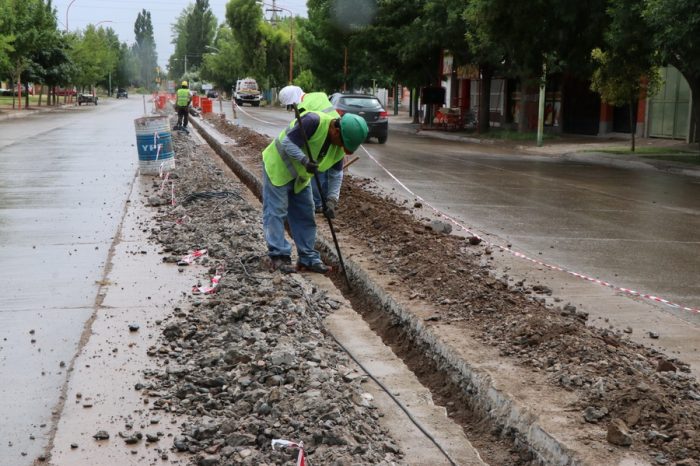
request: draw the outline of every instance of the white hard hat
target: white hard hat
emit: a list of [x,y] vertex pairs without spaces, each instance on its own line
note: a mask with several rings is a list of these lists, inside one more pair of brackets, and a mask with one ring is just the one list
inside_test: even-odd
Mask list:
[[289,85],[281,89],[279,93],[279,99],[281,104],[286,105],[297,104],[301,102],[301,99],[304,94],[303,90],[297,86]]

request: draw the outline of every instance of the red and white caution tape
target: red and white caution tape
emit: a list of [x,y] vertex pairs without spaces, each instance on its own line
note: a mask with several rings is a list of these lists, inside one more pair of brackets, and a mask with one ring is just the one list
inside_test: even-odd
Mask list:
[[182,266],[190,265],[194,260],[207,254],[207,249],[200,249],[193,252],[182,257],[177,263],[177,265]]
[[234,110],[234,114],[236,110],[236,109],[240,110],[243,114],[254,120],[258,121],[262,123],[270,125],[274,125],[276,123],[269,122],[256,117],[249,113],[244,110],[242,106],[235,105]]
[[157,150],[156,154],[155,161],[157,161],[162,148],[162,144],[158,144],[158,140],[160,137],[158,133],[159,132],[154,132],[154,146],[156,146]]
[[192,293],[195,294],[211,294],[216,292],[222,276],[217,274],[211,278],[211,286],[193,286]]
[[277,445],[282,448],[289,448],[298,449],[299,451],[296,462],[296,466],[305,466],[306,462],[303,444],[303,442],[301,441],[297,443],[286,440],[280,439],[272,439],[272,445],[273,451]]
[[480,239],[490,246],[497,248],[514,256],[534,263],[552,270],[563,272],[578,278],[610,288],[618,292],[650,300],[678,309],[689,312],[700,313],[700,309],[681,305],[660,297],[647,293],[637,291],[627,288],[618,286],[602,280],[598,279],[555,265],[546,263],[504,246],[489,242],[477,235],[451,216],[441,211],[432,205],[420,196],[415,193],[385,167],[363,146],[361,146],[368,157],[390,176],[400,186],[407,192],[419,200],[425,205],[434,211],[437,215],[446,219],[458,228]]
[[166,184],[169,178],[170,173],[166,172],[164,176],[163,173],[163,167],[164,163],[162,163],[160,169],[160,176],[162,180],[161,186],[159,191],[159,195],[162,195],[163,192]]

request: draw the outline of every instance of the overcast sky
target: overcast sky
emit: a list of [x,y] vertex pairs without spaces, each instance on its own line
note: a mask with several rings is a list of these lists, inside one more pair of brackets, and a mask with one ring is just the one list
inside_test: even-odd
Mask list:
[[[131,45],[135,40],[133,31],[136,18],[139,12],[144,8],[151,13],[159,65],[164,68],[170,56],[174,50],[172,43],[172,25],[180,14],[194,0],[72,0],[54,0],[53,4],[56,9],[59,26],[63,28],[67,26],[70,30],[83,29],[89,24],[97,24],[104,21],[100,26],[110,27],[117,33],[121,42],[125,42]],[[277,5],[282,8],[293,11],[295,15],[306,17],[306,0],[278,0]],[[209,0],[210,8],[216,17],[219,24],[225,21],[225,7],[229,0]],[[286,16],[288,12],[282,11],[280,15]],[[266,3],[272,4],[272,0],[265,0]],[[265,17],[270,17],[268,12]]]

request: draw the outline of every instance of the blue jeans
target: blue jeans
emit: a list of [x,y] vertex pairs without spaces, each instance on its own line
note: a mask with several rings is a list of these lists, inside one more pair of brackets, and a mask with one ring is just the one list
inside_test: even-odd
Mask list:
[[[311,183],[313,195],[313,200],[315,208],[319,209],[322,208],[322,203],[321,196],[318,190],[317,184],[315,179],[311,179]],[[328,194],[328,176],[327,172],[320,172],[315,175],[318,177],[323,193],[325,199]]]
[[264,234],[268,247],[268,256],[291,256],[291,246],[285,236],[285,219],[290,227],[291,234],[297,249],[299,264],[310,265],[321,262],[319,251],[315,250],[316,227],[311,187],[307,187],[297,194],[294,193],[294,181],[278,187],[273,185],[269,179],[263,166],[263,222]]

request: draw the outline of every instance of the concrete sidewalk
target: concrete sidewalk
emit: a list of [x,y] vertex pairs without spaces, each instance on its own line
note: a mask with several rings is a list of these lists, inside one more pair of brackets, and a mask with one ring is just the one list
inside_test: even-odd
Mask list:
[[0,121],[28,117],[33,115],[49,113],[63,108],[76,106],[76,104],[61,104],[57,106],[40,105],[42,106],[31,106],[26,109],[23,106],[22,109],[0,106]]

